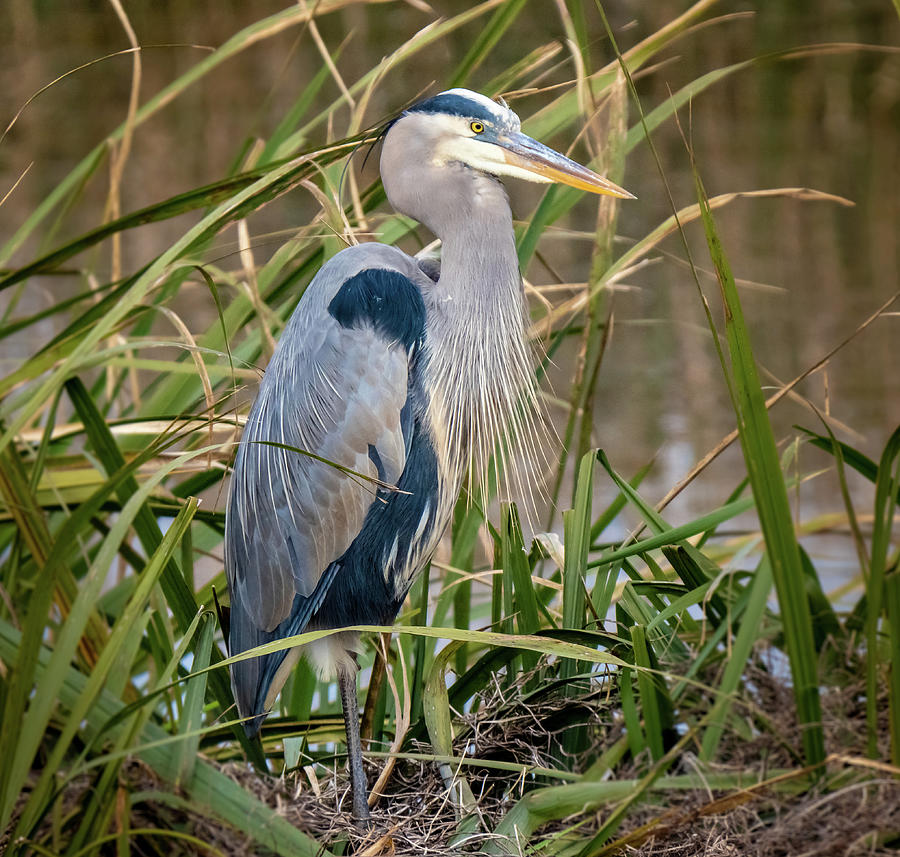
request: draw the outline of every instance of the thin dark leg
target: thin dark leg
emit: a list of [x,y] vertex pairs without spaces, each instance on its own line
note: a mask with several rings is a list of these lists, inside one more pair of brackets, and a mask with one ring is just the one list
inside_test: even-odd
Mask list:
[[338,678],[347,738],[348,762],[351,784],[353,816],[358,821],[367,821],[370,817],[367,799],[367,784],[363,768],[360,735],[359,713],[356,686],[356,670],[339,669]]

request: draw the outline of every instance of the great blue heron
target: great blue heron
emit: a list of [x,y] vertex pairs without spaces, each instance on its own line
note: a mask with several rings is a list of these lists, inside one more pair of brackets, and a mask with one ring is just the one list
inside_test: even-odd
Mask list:
[[[417,574],[429,559],[446,527],[470,462],[484,462],[500,443],[529,443],[527,412],[536,402],[523,296],[510,209],[500,176],[566,184],[591,192],[633,199],[627,191],[521,133],[519,117],[504,104],[464,89],[451,89],[402,111],[385,132],[380,167],[385,191],[394,209],[426,225],[442,242],[440,271],[390,246],[370,242],[350,247],[329,260],[312,280],[283,333],[261,383],[236,456],[226,516],[225,563],[231,595],[230,651],[232,655],[303,631],[392,622]],[[368,818],[367,791],[361,756],[355,656],[358,636],[345,631],[303,648],[322,677],[337,674],[346,727],[354,817]],[[232,664],[233,692],[248,735],[254,736],[300,655],[297,648]],[[378,489],[327,462],[397,488]]]

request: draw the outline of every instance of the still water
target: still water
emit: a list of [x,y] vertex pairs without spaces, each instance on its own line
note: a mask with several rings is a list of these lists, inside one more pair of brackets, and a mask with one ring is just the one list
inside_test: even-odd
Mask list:
[[[709,194],[782,187],[810,187],[842,197],[854,205],[781,198],[738,200],[717,213],[726,251],[739,281],[757,355],[773,387],[805,371],[849,335],[900,287],[900,23],[890,0],[772,3],[722,2],[711,6],[708,25],[682,36],[636,82],[645,113],[701,74],[738,62],[766,56],[703,92],[679,116]],[[594,439],[621,473],[629,475],[653,458],[656,463],[641,490],[655,502],[734,426],[734,419],[684,248],[674,235],[612,295],[613,329],[600,373]],[[121,210],[129,211],[222,177],[246,138],[269,134],[322,63],[308,33],[293,29],[243,53],[147,123],[136,136],[124,178]],[[75,73],[34,99],[0,145],[0,199],[32,161],[32,169],[0,208],[0,238],[6,238],[59,180],[125,116],[131,79],[131,58],[118,56]],[[777,439],[787,443],[796,424],[821,429],[806,400],[831,417],[836,434],[875,459],[900,418],[900,306],[896,304],[772,411]],[[4,126],[30,96],[66,71],[128,46],[111,6],[86,0],[6,0],[0,10],[0,120]],[[160,2],[126,5],[143,55],[142,99],[156,92],[245,25],[283,7],[276,2]],[[320,37],[332,51],[349,38],[336,63],[344,79],[353,81],[436,17],[457,15],[468,3],[355,4],[320,19]],[[483,86],[532,49],[556,42],[562,49],[540,86],[562,83],[574,77],[558,3],[532,0],[469,82]],[[426,87],[438,90],[481,31],[482,17],[391,73],[374,95],[369,114],[374,122]],[[571,235],[593,231],[596,205],[587,199],[546,239],[527,276],[535,285],[585,281],[591,242]],[[618,247],[626,248],[670,215],[666,189],[646,144],[629,155],[623,183],[639,200],[621,207]],[[736,447],[727,451],[666,512],[676,524],[720,504],[735,486],[742,467]],[[620,45],[625,50],[685,10],[681,2],[606,4]],[[653,135],[667,184],[679,208],[694,201],[688,154],[679,131],[670,121]],[[124,236],[124,270],[132,270],[171,243],[192,220],[180,218]],[[802,522],[842,509],[835,478],[829,473],[801,486],[795,497]],[[87,186],[75,220],[68,220],[50,245],[100,223],[107,189],[103,175]],[[840,532],[808,544],[835,584],[852,572],[852,550]],[[254,223],[258,236],[311,218],[310,200],[298,193]],[[702,287],[719,321],[717,289],[699,227],[686,230]],[[582,23],[590,36],[589,68],[598,68],[613,57],[593,4],[584,4]],[[30,283],[15,313],[33,312],[57,298],[60,280]],[[550,381],[563,394],[576,356],[574,345],[558,354]],[[193,330],[203,330],[215,310],[187,299],[178,307]],[[0,346],[3,372],[15,368],[35,343],[6,341]],[[513,211],[526,216],[537,199],[536,189],[513,187]],[[827,456],[804,447],[798,469],[806,473],[828,465]],[[548,93],[511,101],[524,118],[547,103]],[[864,514],[872,502],[867,484],[852,476],[853,496]],[[775,52],[826,42],[842,46],[779,59]],[[342,136],[347,118],[338,115],[331,133]],[[599,503],[613,494],[609,484],[599,486]],[[565,149],[571,140],[546,141]],[[16,260],[39,248],[34,242]]]

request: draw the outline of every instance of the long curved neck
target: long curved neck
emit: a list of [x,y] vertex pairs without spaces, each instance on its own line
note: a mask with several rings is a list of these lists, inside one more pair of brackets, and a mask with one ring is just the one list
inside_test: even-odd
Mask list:
[[460,303],[478,315],[469,319],[476,329],[484,333],[487,321],[511,308],[515,309],[516,320],[521,318],[521,283],[510,208],[504,188],[497,180],[475,173],[469,173],[472,194],[466,195],[464,204],[457,209],[445,212],[442,220],[429,224],[442,243],[442,264],[438,291],[447,301]]
[[[506,449],[514,447],[514,458],[531,460],[538,409],[526,328],[527,318],[509,205],[502,184],[486,176],[470,173],[471,193],[464,196],[467,204],[431,215],[429,226],[442,240],[441,275],[429,299],[428,340],[433,415],[432,422],[448,454],[447,477],[457,484],[469,467],[486,479],[488,461],[499,451],[495,461],[507,481],[521,482],[506,461]],[[522,474],[529,483],[533,474]],[[514,493],[522,495],[518,484]]]

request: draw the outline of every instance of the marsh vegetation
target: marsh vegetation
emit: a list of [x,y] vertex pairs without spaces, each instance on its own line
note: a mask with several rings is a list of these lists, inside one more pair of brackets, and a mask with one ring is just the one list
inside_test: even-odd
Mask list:
[[[900,17],[889,2],[784,4],[755,13],[722,1],[601,11],[595,4],[490,0],[476,5],[368,2],[101,5],[10,2],[3,115],[0,272],[0,848],[11,854],[561,854],[889,854],[900,843],[900,544],[900,375],[897,355],[900,272]],[[215,599],[227,604],[221,556],[225,484],[242,420],[274,342],[316,269],[348,242],[378,239],[417,252],[432,236],[387,208],[371,158],[346,158],[378,123],[419,94],[455,85],[507,97],[530,134],[577,156],[639,196],[629,207],[566,189],[510,188],[545,393],[561,441],[540,487],[547,506],[523,521],[509,499],[463,493],[451,531],[393,627],[367,632],[361,698],[370,782],[389,769],[365,837],[348,825],[340,708],[334,689],[299,667],[255,747],[235,720]]]

